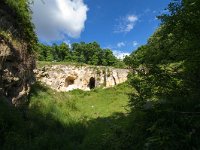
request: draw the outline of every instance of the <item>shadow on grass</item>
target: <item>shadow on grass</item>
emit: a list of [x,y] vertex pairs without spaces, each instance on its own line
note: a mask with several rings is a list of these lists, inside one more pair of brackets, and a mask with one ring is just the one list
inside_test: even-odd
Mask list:
[[[38,96],[39,94],[39,92],[48,92],[48,88],[47,87],[42,85],[37,82],[32,86],[31,90],[30,94],[31,93],[29,96],[33,95]],[[52,93],[47,93],[50,94]],[[29,98],[30,100],[30,97]]]
[[[61,114],[54,112],[54,101],[50,104],[52,109],[48,109],[47,113],[43,113],[43,105],[38,104],[37,107],[27,107],[26,116],[24,118],[24,112],[19,109],[9,106],[1,100],[0,103],[0,149],[5,150],[41,150],[45,149],[50,150],[112,150],[149,149],[147,143],[151,144],[152,149],[189,149],[193,146],[195,150],[199,148],[199,116],[193,117],[186,115],[185,117],[181,114],[176,114],[173,112],[166,112],[164,108],[145,111],[141,111],[131,110],[130,114],[118,113],[114,113],[108,117],[99,117],[94,119],[84,118],[84,116],[79,120],[74,120],[69,117],[69,121],[65,123],[61,120],[66,118],[65,113],[60,120],[58,116]],[[52,94],[49,89],[39,85],[35,85],[36,87],[32,89],[32,94],[37,95],[36,99],[39,99],[41,95],[48,93]],[[64,109],[69,109],[68,112],[77,111],[66,105],[64,105]],[[49,102],[58,95],[51,95]],[[78,94],[84,94],[80,91],[74,91]],[[191,138],[187,138],[188,132],[191,136]],[[155,141],[154,138],[158,138],[159,142]],[[170,137],[166,141],[166,137]],[[65,97],[67,94],[63,93]],[[191,134],[192,130],[194,134]],[[75,117],[74,114],[71,116]]]
[[[126,126],[127,118],[124,114],[120,113],[116,113],[109,117],[103,118],[99,118],[87,121],[63,123],[57,119],[53,117],[50,113],[44,115],[41,111],[34,107],[32,108],[27,108],[26,117],[23,117],[23,112],[16,108],[7,106],[7,104],[0,100],[0,149],[11,150],[9,149],[32,150],[38,150],[42,149],[53,150],[66,150],[93,149],[104,149],[107,144],[105,140],[108,137],[114,132],[118,134],[123,126]],[[48,88],[38,85],[35,86],[38,88],[33,88],[31,93],[38,96],[38,92],[48,92]]]

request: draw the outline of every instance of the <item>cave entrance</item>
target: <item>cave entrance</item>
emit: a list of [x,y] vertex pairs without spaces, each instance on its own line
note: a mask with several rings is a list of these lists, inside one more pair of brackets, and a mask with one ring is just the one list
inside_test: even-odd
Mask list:
[[90,89],[94,89],[95,87],[95,78],[93,77],[91,77],[89,81],[89,87]]
[[65,81],[65,87],[68,87],[69,85],[73,85],[74,83],[75,78],[70,76],[66,78]]

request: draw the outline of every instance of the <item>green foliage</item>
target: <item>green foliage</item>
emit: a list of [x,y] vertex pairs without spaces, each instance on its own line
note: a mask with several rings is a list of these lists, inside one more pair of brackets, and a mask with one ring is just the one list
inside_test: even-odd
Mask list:
[[[161,149],[170,150],[189,149],[198,150],[200,147],[200,86],[200,44],[199,40],[200,34],[200,0],[177,0],[171,2],[168,8],[169,12],[159,17],[162,21],[162,25],[149,39],[147,44],[139,48],[129,56],[124,59],[124,63],[132,68],[135,72],[129,75],[129,82],[135,90],[130,95],[130,103],[131,111],[128,115],[124,107],[127,104],[129,92],[133,89],[125,84],[106,90],[100,89],[95,89],[90,92],[85,92],[78,90],[73,91],[69,93],[58,93],[47,88],[36,85],[31,93],[29,108],[25,114],[25,109],[19,110],[9,107],[1,101],[0,110],[0,148],[3,149],[117,149],[146,149],[150,150]],[[102,50],[96,42],[87,44],[83,43],[73,43],[71,49],[65,44],[49,46],[40,45],[38,49],[38,59],[48,61],[72,61],[85,63],[95,65],[115,65],[117,60],[110,50]]]
[[111,50],[107,49],[104,49],[100,48],[99,44],[95,42],[86,44],[87,43],[82,42],[80,43],[73,43],[71,49],[67,44],[63,43],[59,44],[61,45],[53,44],[53,46],[49,46],[41,44],[38,45],[37,52],[37,57],[39,61],[48,61],[67,62],[75,62],[87,64],[92,65],[112,66],[123,68],[125,67],[125,64],[121,61],[116,58]]
[[98,67],[96,70],[96,74],[100,76],[101,75],[101,71]]
[[117,60],[114,65],[115,68],[127,68],[127,66],[124,62],[123,60],[117,59]]
[[111,131],[115,126],[126,125],[126,119],[118,119],[127,113],[128,96],[127,95],[132,89],[126,84],[122,84],[110,89],[96,89],[90,92],[86,92],[79,90],[75,90],[67,93],[57,92],[38,84],[35,84],[32,89],[30,97],[30,102],[27,108],[25,105],[23,109],[16,108],[12,108],[9,106],[1,99],[0,104],[0,149],[8,150],[9,149],[17,149],[24,150],[28,149],[32,150],[49,149],[51,150],[58,149],[64,150],[69,149],[102,149],[102,144],[106,134]]
[[[126,149],[164,149],[168,150],[191,149],[200,149],[200,114],[200,63],[200,44],[199,39],[200,27],[200,0],[179,0],[170,2],[168,9],[170,12],[159,17],[162,21],[162,25],[149,39],[147,44],[141,47],[136,51],[132,53],[130,57],[126,57],[124,61],[125,63],[133,68],[135,73],[129,75],[130,84],[137,90],[131,96],[130,104],[132,111],[130,114],[130,125],[126,130],[120,129],[121,135],[114,133],[113,132],[106,142],[112,145],[118,144],[117,148]],[[114,149],[111,145],[110,149]]]
[[[74,62],[57,62],[53,61],[55,62],[45,61],[37,61],[36,64],[37,67],[40,68],[41,68],[47,65],[47,66],[54,65],[72,65],[77,67],[86,66],[86,64]],[[90,66],[93,67],[95,66]]]
[[34,26],[31,21],[31,12],[29,6],[29,2],[26,0],[16,0],[18,1],[12,0],[4,0],[0,1],[0,13],[1,17],[0,26],[0,30],[7,32],[8,34],[12,34],[15,38],[20,39],[20,41],[25,41],[28,45],[28,49],[30,50],[34,50],[35,48],[34,46],[36,45],[37,39],[36,35],[34,31]]

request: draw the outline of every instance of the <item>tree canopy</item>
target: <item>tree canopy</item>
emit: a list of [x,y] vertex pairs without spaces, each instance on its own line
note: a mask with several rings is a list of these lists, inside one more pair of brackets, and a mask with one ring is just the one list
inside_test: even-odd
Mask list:
[[200,126],[200,61],[200,27],[200,0],[175,0],[170,3],[168,7],[169,12],[158,17],[162,21],[161,25],[153,35],[149,39],[146,45],[141,46],[129,56],[124,59],[125,63],[133,68],[134,72],[129,77],[129,82],[136,90],[131,97],[130,104],[132,108],[132,120],[127,131],[126,136],[122,135],[119,139],[122,144],[121,137],[130,137],[121,145],[124,147],[129,147],[129,149],[199,149]]
[[110,49],[102,49],[98,43],[96,42],[88,43],[83,42],[79,43],[73,43],[71,46],[71,48],[68,44],[64,43],[59,44],[61,45],[55,44],[51,45],[53,46],[48,46],[43,44],[39,44],[38,46],[37,53],[37,57],[39,61],[60,61],[75,62],[88,64],[93,65],[111,66],[124,67],[125,67],[125,64],[120,60],[115,57],[113,53]]

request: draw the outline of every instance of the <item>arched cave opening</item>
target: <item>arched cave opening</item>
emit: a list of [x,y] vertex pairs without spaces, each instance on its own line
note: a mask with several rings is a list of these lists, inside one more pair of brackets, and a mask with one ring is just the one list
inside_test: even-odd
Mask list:
[[74,83],[75,78],[70,76],[66,78],[65,81],[65,87],[68,87],[69,85],[73,85]]
[[95,78],[93,77],[91,77],[89,81],[89,87],[90,89],[94,89],[95,87]]

